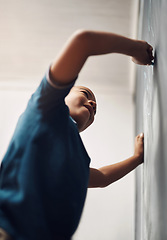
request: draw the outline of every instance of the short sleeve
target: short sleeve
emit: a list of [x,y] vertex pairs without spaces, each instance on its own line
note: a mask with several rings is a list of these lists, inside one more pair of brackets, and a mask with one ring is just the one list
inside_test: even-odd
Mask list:
[[74,84],[76,79],[75,80],[74,79],[72,83],[62,87],[56,86],[55,87],[50,84],[48,70],[44,77],[43,78],[39,86],[32,96],[31,95],[31,99],[29,101],[29,107],[30,107],[39,111],[46,112],[47,112],[51,109],[55,108],[62,104],[64,104],[64,100],[66,96],[67,96]]

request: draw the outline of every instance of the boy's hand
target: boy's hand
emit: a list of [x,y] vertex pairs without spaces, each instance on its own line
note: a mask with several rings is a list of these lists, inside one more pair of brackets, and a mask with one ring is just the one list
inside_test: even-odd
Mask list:
[[144,162],[144,134],[142,133],[140,134],[137,136],[136,136],[135,140],[135,144],[134,155],[138,157],[139,163],[140,164]]
[[135,39],[136,43],[136,47],[133,54],[132,61],[137,64],[142,65],[151,65],[153,60],[154,60],[153,54],[152,53],[153,49],[152,46],[147,43],[148,42],[136,40]]

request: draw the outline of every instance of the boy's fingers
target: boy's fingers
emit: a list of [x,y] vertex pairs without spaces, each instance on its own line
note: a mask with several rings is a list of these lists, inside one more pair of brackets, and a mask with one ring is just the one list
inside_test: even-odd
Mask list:
[[153,49],[153,47],[152,46],[148,44],[148,48],[151,52]]
[[152,50],[153,52],[153,47],[147,43],[147,47],[148,59],[148,65],[152,64],[152,60],[154,59],[153,54]]
[[140,133],[140,135],[139,136],[142,141],[144,140],[144,133]]
[[151,51],[153,51],[153,47],[150,45],[148,45],[147,51],[149,55],[150,61],[151,65],[152,64],[152,60],[154,60],[153,52]]
[[143,140],[144,138],[144,133],[139,133],[141,134],[137,135],[137,138],[139,138]]
[[148,50],[152,51],[153,49],[153,47],[149,44],[146,42],[147,46],[147,50]]
[[143,138],[144,138],[144,133],[140,133],[140,137]]

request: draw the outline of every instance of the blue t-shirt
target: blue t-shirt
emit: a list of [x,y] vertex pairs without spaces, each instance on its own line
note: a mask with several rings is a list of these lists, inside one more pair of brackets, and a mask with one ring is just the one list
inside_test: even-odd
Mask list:
[[15,240],[39,240],[46,239],[55,240],[62,235],[65,239],[69,239],[75,231],[78,225],[82,211],[86,195],[89,175],[89,167],[90,159],[85,149],[77,129],[77,126],[69,115],[69,110],[64,101],[65,96],[68,94],[73,84],[65,88],[55,88],[50,85],[45,75],[40,85],[29,101],[26,110],[20,117],[6,154],[2,162],[0,172],[0,227],[7,231]]

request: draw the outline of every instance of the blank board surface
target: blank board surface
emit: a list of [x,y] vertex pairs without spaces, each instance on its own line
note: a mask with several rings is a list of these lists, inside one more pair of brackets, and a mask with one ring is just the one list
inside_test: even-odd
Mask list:
[[167,0],[140,0],[139,27],[139,38],[146,41],[152,45],[154,49],[155,61],[154,66],[139,66],[137,69],[136,92],[136,134],[144,131],[144,164],[136,170],[136,219],[135,240],[167,240]]

